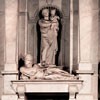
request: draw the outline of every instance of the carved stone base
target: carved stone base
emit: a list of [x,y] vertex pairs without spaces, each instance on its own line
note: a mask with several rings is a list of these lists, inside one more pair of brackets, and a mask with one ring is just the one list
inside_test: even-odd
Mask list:
[[60,92],[65,93],[69,93],[69,100],[76,100],[76,92],[77,94],[80,90],[82,86],[83,81],[81,80],[61,80],[63,81],[59,80],[51,80],[53,81],[49,80],[43,80],[45,81],[41,80],[37,80],[31,81],[32,80],[27,81],[23,80],[16,80],[14,81],[15,80],[11,81],[12,83],[13,89],[14,89],[17,94],[18,92],[18,100],[25,100],[24,92],[25,93],[62,93]]

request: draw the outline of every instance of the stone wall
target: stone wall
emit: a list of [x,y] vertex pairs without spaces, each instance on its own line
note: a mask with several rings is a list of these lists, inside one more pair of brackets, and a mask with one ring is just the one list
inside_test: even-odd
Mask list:
[[3,70],[4,64],[4,38],[5,28],[5,24],[4,13],[5,15],[4,10],[4,0],[0,0],[0,70]]
[[4,10],[4,6],[5,8],[4,4],[4,0],[0,0],[0,100],[1,100],[1,96],[3,91],[3,86],[2,81],[3,83],[1,72],[4,68],[4,40],[5,28],[5,24],[4,13],[5,15]]
[[[99,54],[98,52],[99,58],[99,63],[100,61],[100,9],[99,12]],[[100,0],[99,1],[99,10],[100,8]]]
[[[98,29],[99,15],[98,17],[99,11],[99,0],[79,0],[79,15],[80,27],[79,34],[80,32],[79,36],[80,40],[79,41],[79,63],[81,63],[80,68],[80,69],[85,70],[93,70],[94,72],[94,74],[92,78],[91,90],[94,95],[94,99],[97,100],[98,96],[98,81],[97,83],[98,79],[98,35],[99,31]],[[93,88],[94,87],[96,88]]]
[[[99,78],[98,83],[99,85],[100,83],[100,9],[99,11],[99,45],[98,50],[99,48],[98,52],[99,50],[98,54],[99,58],[98,56],[99,60],[98,69],[99,76],[98,80]],[[99,100],[100,100],[100,86],[98,86],[98,87],[99,95],[98,93]],[[100,8],[100,0],[99,1],[99,10]]]
[[[100,20],[98,20],[98,6],[100,0],[80,0],[80,33],[81,31],[80,40],[81,38],[80,43],[81,43],[80,48],[81,52],[80,53],[80,59],[82,62],[87,61],[85,62],[89,62],[93,64],[93,68],[95,72],[95,74],[93,80],[93,81],[97,81],[97,75],[98,69],[97,71],[98,56],[99,54],[99,63],[100,61],[100,38],[99,41],[99,53],[97,52],[98,50],[98,22],[100,22]],[[4,5],[4,1],[6,0],[0,0],[0,71],[3,70],[4,66],[4,41],[5,27],[4,10],[5,6]],[[25,32],[24,31],[25,27],[24,26],[25,19],[25,0],[23,0],[24,2],[21,2],[22,0],[19,0],[21,5],[18,7],[20,7],[19,20],[20,23],[19,28],[19,42],[21,49],[19,48],[19,54],[22,53],[24,54],[25,51],[24,42],[22,42],[22,40],[24,41],[24,36],[23,36]],[[75,46],[77,45],[73,45],[76,47],[74,47],[76,51],[74,51],[74,60],[75,64],[77,63],[76,58],[78,58],[78,54],[77,49],[79,48]],[[78,21],[77,17],[78,11],[77,13],[77,8],[76,6],[75,19],[75,29],[79,27],[76,26],[78,25],[77,22]],[[0,96],[2,93],[2,78],[0,73]],[[94,96],[96,96],[95,99],[97,96],[97,88],[96,86],[96,90],[93,89]],[[76,33],[73,35],[75,35],[74,39],[76,40],[77,39],[76,35],[78,30],[75,30]],[[32,11],[30,14],[29,12],[29,17],[30,15],[32,19],[33,17]],[[93,86],[95,87],[96,85],[97,87],[97,83],[93,82]],[[67,41],[66,45],[68,42],[68,37],[66,40],[65,38],[63,42]],[[33,27],[32,26],[30,22],[29,24],[29,28]],[[30,53],[31,52],[33,51],[30,51],[31,46],[28,47]],[[67,14],[65,17],[68,20]],[[78,41],[77,40],[75,44],[77,44]],[[66,58],[67,56],[64,58],[68,60],[68,58]],[[100,37],[100,32],[99,34],[99,39]],[[67,34],[64,35],[67,37]],[[33,34],[29,32],[31,35]],[[29,8],[32,9],[34,8]],[[59,7],[61,7],[60,5]],[[66,52],[65,50],[64,52]],[[68,50],[67,52],[69,52]],[[65,54],[67,55],[67,53]],[[91,45],[88,45],[89,44]]]

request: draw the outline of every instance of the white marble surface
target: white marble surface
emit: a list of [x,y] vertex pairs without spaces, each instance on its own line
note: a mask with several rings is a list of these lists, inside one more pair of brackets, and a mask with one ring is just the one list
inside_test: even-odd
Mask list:
[[[80,48],[81,58],[80,56],[81,61],[91,62],[91,59],[94,63],[94,59],[97,63],[97,57],[98,51],[97,53],[98,48],[97,50],[98,46],[98,17],[97,13],[99,12],[94,12],[96,13],[90,13],[93,15],[84,16],[80,17]],[[95,57],[95,59],[92,58]]]
[[99,0],[79,0],[80,7],[81,9],[80,8],[81,12],[85,12],[84,13],[87,11],[98,9],[99,4]]
[[[16,60],[17,54],[16,56],[17,50],[17,44],[16,46],[17,42],[17,12],[18,8],[17,10],[18,5],[18,1],[16,0],[12,0],[8,1],[10,0],[5,0],[5,25],[6,23],[5,30],[5,63],[8,64],[16,64],[17,58]],[[11,67],[5,66],[5,70],[8,70],[6,71],[11,70],[16,70],[16,67]]]
[[92,95],[90,94],[87,95],[85,94],[81,95],[78,95],[76,99],[77,100],[94,100]]
[[12,79],[15,80],[17,79],[16,75],[4,75],[3,77],[4,85],[3,83],[4,87],[3,92],[5,94],[14,94],[14,91],[11,86],[11,81]]
[[[18,12],[17,13],[18,9],[18,0],[5,0],[5,35],[4,44],[5,42],[4,47],[4,59],[5,63],[4,67],[4,71],[16,71],[17,69],[17,53],[18,55],[17,50],[17,26],[18,16],[17,18]],[[13,79],[16,80],[17,78],[16,74],[12,74],[11,76],[11,72],[10,74],[3,74],[3,94],[8,94],[14,94],[14,92],[11,86],[11,82],[9,82]],[[3,95],[2,98],[4,100],[5,98],[5,100],[9,99],[10,96],[10,95],[5,96]],[[11,95],[11,98],[10,99],[13,99],[15,96],[14,97]],[[16,98],[14,99],[16,100]]]
[[57,93],[66,92],[71,92],[70,89],[71,86],[74,90],[72,91],[75,92],[79,92],[82,87],[83,83],[83,81],[81,80],[36,80],[30,81],[32,80],[27,81],[23,80],[15,81],[17,80],[13,81],[15,80],[11,81],[12,82],[12,86],[15,91],[17,92],[18,90],[19,94],[21,90],[21,93],[23,89],[23,92],[43,92],[43,93],[47,92],[51,93],[50,92],[52,93],[57,92]]
[[[79,58],[80,63],[79,66],[81,70],[91,70],[91,67],[93,65],[88,65],[88,63],[92,64],[96,64],[98,59],[97,57],[98,55],[98,51],[97,53],[98,47],[98,0],[79,0],[80,7],[79,5],[80,11],[80,47],[79,52],[80,60]],[[17,19],[17,5],[16,1],[18,0],[5,0],[5,5],[6,3],[5,10],[5,18],[6,28],[5,33],[6,39],[5,44],[6,42],[5,49],[5,62],[6,62],[5,66],[5,70],[9,71],[18,69],[16,67],[16,43],[17,29],[16,31],[17,25],[16,27]],[[82,74],[81,77],[84,81],[84,85],[83,89],[80,93],[82,94],[80,95],[79,95],[77,100],[83,100],[81,99],[92,100],[93,98],[93,96],[91,95],[93,93],[95,99],[97,98],[97,78],[96,74],[93,76],[89,75],[91,74],[89,72],[88,75],[84,75],[81,73]],[[11,87],[11,83],[10,82],[12,79],[15,80],[17,79],[16,75],[8,75],[4,76],[4,93],[9,94],[14,92]],[[8,98],[12,100],[17,100],[17,97],[14,95],[5,95],[7,96],[2,96],[2,100],[8,100]],[[61,8],[60,1],[62,0],[55,0],[55,5],[58,1],[59,7],[60,8]],[[95,72],[97,72],[97,67],[98,66],[94,66],[95,68]],[[68,88],[68,85],[66,85],[66,87],[63,85],[64,90],[66,88]],[[26,86],[29,88],[33,85],[31,84]],[[84,94],[89,93],[90,93],[90,95],[84,95]],[[96,89],[93,90],[92,87],[96,87]],[[52,88],[55,89],[54,85],[52,85]],[[40,3],[40,7],[42,7],[42,3]],[[24,6],[25,2],[21,4]],[[83,62],[86,64],[81,64],[81,62]],[[47,85],[48,87],[48,89],[50,89],[49,85]],[[24,9],[20,10],[22,11],[26,10]],[[57,87],[59,87],[59,84],[57,84]],[[44,0],[40,0],[41,2]],[[61,92],[62,90],[62,89],[60,90]],[[49,82],[48,84],[50,84]],[[43,86],[45,86],[44,84]],[[27,91],[29,91],[28,89]],[[53,89],[52,91],[54,91]],[[82,97],[84,96],[84,98]],[[82,68],[83,67],[85,68]]]
[[[52,0],[48,0],[47,1],[52,2],[52,3],[52,5],[57,6],[60,10],[62,6],[61,3],[62,5],[62,0],[53,0],[53,1],[53,2],[52,1]],[[39,9],[41,9],[43,7],[47,6],[47,4],[45,0],[39,0]]]
[[1,99],[2,97],[2,100],[18,100],[18,99],[17,95],[2,95]]
[[19,35],[17,36],[19,37],[18,41],[19,39],[18,44],[18,54],[20,55],[24,55],[25,53],[25,14],[24,16],[23,14],[19,16],[19,21],[18,26],[19,24],[19,30],[18,28],[19,32]]
[[[80,62],[79,67],[79,69],[82,70],[93,70],[94,74],[92,75],[90,74],[89,76],[89,73],[85,75],[85,74],[80,73],[80,77],[82,77],[84,81],[84,86],[82,92],[81,90],[81,94],[86,94],[86,92],[88,92],[87,95],[83,96],[87,99],[85,100],[90,100],[90,98],[95,100],[97,100],[98,96],[97,95],[98,88],[97,90],[98,84],[97,82],[98,80],[96,75],[98,74],[98,69],[96,64],[98,64],[98,34],[99,30],[98,27],[98,23],[99,19],[98,21],[99,7],[99,0],[79,0],[79,11],[80,25],[79,38],[80,36],[79,45],[80,43],[79,50],[79,64]],[[79,100],[83,100],[82,95]],[[95,96],[93,97],[90,96]],[[89,94],[91,95],[88,95]]]

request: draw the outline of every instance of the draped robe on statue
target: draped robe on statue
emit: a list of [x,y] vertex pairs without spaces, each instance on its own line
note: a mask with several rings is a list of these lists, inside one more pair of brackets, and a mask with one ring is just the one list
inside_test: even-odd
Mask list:
[[55,56],[58,48],[57,43],[57,35],[58,25],[58,21],[52,22],[54,21],[45,20],[43,19],[39,21],[40,28],[41,34],[41,61],[45,61],[47,64],[51,65],[55,64]]

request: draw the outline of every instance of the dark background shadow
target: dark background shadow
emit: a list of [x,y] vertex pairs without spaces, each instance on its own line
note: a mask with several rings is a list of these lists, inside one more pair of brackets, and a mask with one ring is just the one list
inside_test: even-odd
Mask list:
[[100,63],[99,61],[98,68],[98,100],[100,100],[100,84],[99,86],[100,82]]
[[23,58],[21,57],[18,61],[18,69],[19,72],[18,75],[19,73],[18,78],[20,80],[21,73],[20,70],[21,67],[25,66],[25,63]]
[[26,93],[26,100],[69,100],[69,94],[67,93]]

